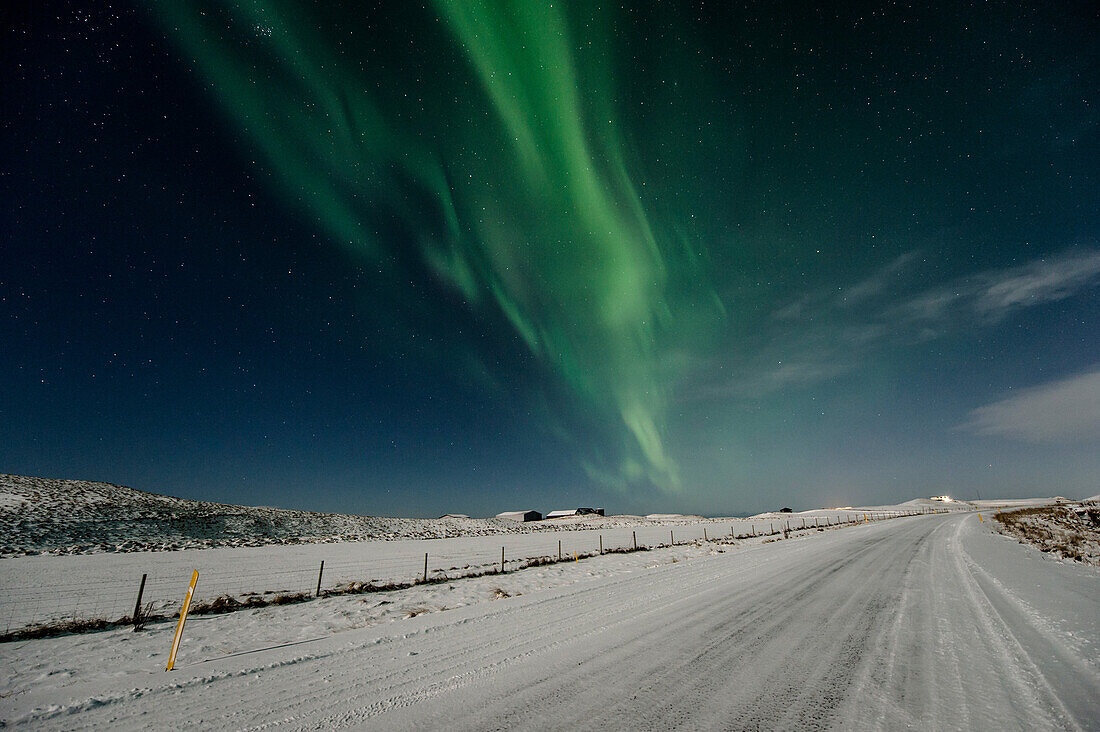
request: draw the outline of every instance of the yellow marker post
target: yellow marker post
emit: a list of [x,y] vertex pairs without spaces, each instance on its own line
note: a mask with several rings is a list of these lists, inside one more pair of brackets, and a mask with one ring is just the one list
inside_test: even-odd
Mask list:
[[868,523],[869,521],[867,514],[866,513],[864,517],[865,519],[865,523]]
[[984,521],[981,516],[980,512],[977,514],[980,522],[983,523],[984,523]]
[[575,562],[579,562],[579,559],[578,552],[575,551]]
[[198,571],[194,570],[181,610],[180,615],[171,649],[166,671],[171,671],[174,666],[175,660],[181,639],[185,621],[194,592],[198,577]]

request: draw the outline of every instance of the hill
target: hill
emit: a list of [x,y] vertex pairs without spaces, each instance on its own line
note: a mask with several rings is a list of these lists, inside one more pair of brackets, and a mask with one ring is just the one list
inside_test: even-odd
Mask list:
[[169,497],[109,483],[0,474],[0,557],[40,554],[83,554],[105,552],[159,551],[226,546],[249,546],[385,539],[428,538],[531,532],[531,526],[495,519],[418,519],[377,517],[234,505]]

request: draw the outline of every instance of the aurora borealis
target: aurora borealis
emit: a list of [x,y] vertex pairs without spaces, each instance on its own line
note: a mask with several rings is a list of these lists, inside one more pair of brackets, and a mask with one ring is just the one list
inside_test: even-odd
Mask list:
[[[577,32],[561,7],[539,3],[438,3],[435,20],[449,30],[431,64],[460,70],[426,84],[435,69],[404,70],[416,60],[402,57],[367,73],[380,54],[365,46],[333,55],[331,50],[372,32],[347,18],[325,24],[321,33],[306,33],[301,10],[277,2],[234,5],[222,14],[203,12],[204,4],[161,3],[165,22],[208,78],[219,100],[264,153],[288,199],[297,200],[357,259],[375,261],[411,244],[420,265],[473,308],[493,308],[506,318],[528,351],[597,414],[621,421],[622,454],[613,470],[618,480],[646,480],[664,489],[680,484],[661,435],[671,387],[667,354],[682,338],[682,323],[713,320],[723,309],[699,265],[698,243],[675,231],[687,222],[659,222],[629,173],[616,108],[608,20],[599,9],[584,17],[587,32]],[[384,216],[394,216],[408,237],[398,242],[371,233]],[[403,111],[393,98],[410,90],[425,103]]]
[[1087,492],[1100,461],[1098,298],[1100,275],[1096,16],[1083,5],[1060,9],[1010,4],[924,8],[869,3],[828,11],[794,3],[732,5],[464,2],[427,3],[153,2],[129,6],[50,4],[23,13],[6,54],[12,110],[5,128],[6,252],[0,288],[5,349],[3,471],[106,480],[198,498],[372,513],[492,513],[497,506],[590,503],[626,511],[736,512],[784,504],[851,504],[934,493],[1024,495]]

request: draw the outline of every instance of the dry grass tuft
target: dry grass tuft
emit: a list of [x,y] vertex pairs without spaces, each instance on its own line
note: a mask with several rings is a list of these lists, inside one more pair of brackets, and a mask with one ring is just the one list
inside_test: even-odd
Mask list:
[[993,517],[1001,524],[1003,533],[1035,546],[1041,550],[1064,558],[1100,566],[1100,509],[1093,507],[1059,505],[1024,509],[998,513]]

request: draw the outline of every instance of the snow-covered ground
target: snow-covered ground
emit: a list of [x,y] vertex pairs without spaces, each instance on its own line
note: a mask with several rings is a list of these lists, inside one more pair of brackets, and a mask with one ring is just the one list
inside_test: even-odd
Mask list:
[[504,549],[506,568],[514,569],[534,558],[560,556],[570,556],[619,548],[676,543],[729,534],[749,535],[849,521],[925,509],[921,505],[766,514],[746,519],[710,519],[669,515],[656,520],[633,516],[583,517],[525,524],[502,520],[454,519],[427,520],[323,514],[192,501],[151,494],[111,484],[0,476],[0,522],[8,557],[0,560],[0,634],[69,621],[115,620],[132,614],[143,574],[147,576],[141,603],[154,613],[176,613],[193,569],[201,573],[195,599],[200,604],[226,595],[239,601],[315,592],[320,578],[322,592],[353,583],[407,583],[422,577],[426,553],[430,578],[455,577],[497,567]]
[[776,728],[1097,729],[1100,721],[1100,569],[1056,559],[998,534],[971,513],[914,517],[797,534],[788,540],[710,542],[586,560],[387,593],[340,597],[189,620],[176,671],[163,672],[174,626],[159,623],[138,634],[126,629],[0,644],[0,722],[53,729],[156,727],[454,729],[547,728]]
[[1100,566],[1100,507],[1083,502],[1076,504],[1056,505],[999,512],[993,516],[1005,534],[1066,559],[1072,559]]
[[[163,496],[109,483],[41,478],[0,474],[0,557],[45,554],[90,554],[112,552],[155,551],[371,540],[418,539],[525,533],[563,528],[561,521],[526,524],[508,520],[459,518],[417,519],[363,516],[232,505]],[[641,517],[618,517],[602,522],[614,526],[646,524]],[[569,521],[571,526],[592,524],[591,520]]]
[[[276,508],[241,506],[176,498],[106,483],[0,474],[0,558],[44,554],[56,555],[172,551],[207,548],[354,542],[372,540],[427,539],[636,527],[692,525],[705,521],[702,517],[655,513],[652,518],[624,515],[602,517],[590,515],[527,523],[498,519],[457,518],[415,519],[311,512]],[[831,512],[804,512],[798,516],[826,515]],[[792,514],[763,514],[777,519]],[[874,510],[898,510],[895,506]]]

